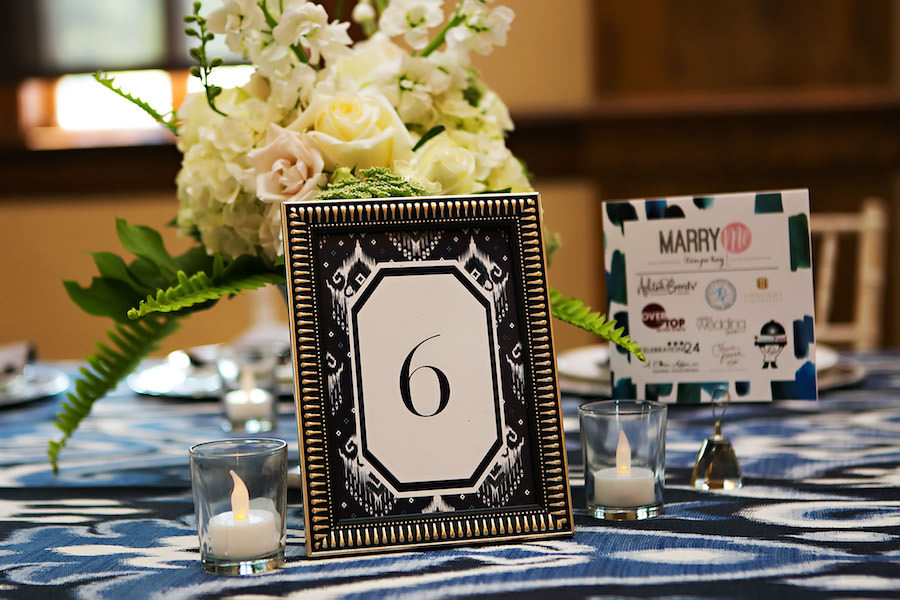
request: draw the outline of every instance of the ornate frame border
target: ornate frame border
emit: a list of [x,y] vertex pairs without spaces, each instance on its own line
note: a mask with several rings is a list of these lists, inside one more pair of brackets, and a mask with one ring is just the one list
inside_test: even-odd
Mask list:
[[[550,321],[550,312],[542,234],[540,198],[537,193],[458,196],[283,203],[282,209],[294,373],[294,386],[303,482],[307,555],[313,557],[402,550],[417,547],[478,542],[504,542],[573,535],[574,528]],[[315,240],[318,233],[340,228],[344,231],[387,231],[400,225],[436,230],[446,227],[508,226],[512,221],[515,234],[508,244],[517,255],[517,268],[510,271],[517,281],[513,292],[522,309],[519,316],[526,388],[525,408],[532,451],[523,457],[532,467],[537,497],[531,505],[512,505],[499,508],[364,518],[350,524],[335,524],[335,478],[329,458],[327,413],[328,385],[324,369],[322,313],[317,306],[317,295],[325,283],[315,266]]]

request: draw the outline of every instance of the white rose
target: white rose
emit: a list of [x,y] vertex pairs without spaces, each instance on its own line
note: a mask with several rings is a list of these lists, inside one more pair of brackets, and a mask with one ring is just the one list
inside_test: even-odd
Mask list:
[[476,180],[477,166],[476,155],[447,133],[442,133],[427,142],[423,147],[416,151],[411,159],[397,163],[397,172],[408,178],[417,179],[438,184],[440,189],[427,191],[447,195],[455,195],[481,192],[485,188]]
[[337,166],[362,169],[375,166],[390,167],[394,161],[407,158],[412,146],[412,138],[391,104],[381,94],[343,94],[335,95],[315,94],[307,108],[289,128],[296,131],[307,131],[310,138],[317,144],[325,160],[326,169],[333,170]]
[[522,165],[511,152],[507,152],[507,157],[504,163],[492,170],[488,178],[487,183],[488,189],[493,190],[504,190],[508,188],[512,193],[521,193],[534,191],[527,177],[524,169]]
[[326,182],[326,177],[322,172],[324,163],[321,155],[302,134],[270,124],[267,133],[266,144],[250,152],[248,157],[256,173],[256,195],[261,201],[271,203],[280,203],[284,201],[311,199]]

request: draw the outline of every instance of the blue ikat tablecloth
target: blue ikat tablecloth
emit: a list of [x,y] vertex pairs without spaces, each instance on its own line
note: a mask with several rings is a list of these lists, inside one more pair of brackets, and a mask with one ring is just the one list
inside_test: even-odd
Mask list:
[[[855,386],[823,393],[819,401],[730,406],[724,427],[740,458],[746,486],[727,493],[699,493],[688,486],[697,451],[712,427],[709,407],[671,406],[667,439],[667,484],[663,516],[643,522],[600,522],[577,510],[574,538],[509,545],[494,545],[319,560],[306,559],[299,490],[289,494],[287,566],[275,573],[245,578],[215,577],[200,567],[186,448],[197,442],[222,437],[216,403],[137,397],[125,389],[99,403],[63,453],[61,475],[53,477],[46,462],[46,440],[57,435],[51,421],[60,401],[58,397],[0,410],[0,598],[158,598],[168,600],[211,598],[412,598],[497,597],[520,593],[532,598],[603,597],[789,597],[793,600],[821,596],[864,598],[900,597],[900,353],[847,357],[866,367],[867,378]],[[585,506],[576,410],[584,398],[564,396],[563,403],[574,506]],[[293,404],[285,401],[276,436],[288,440],[293,464],[298,462]]]

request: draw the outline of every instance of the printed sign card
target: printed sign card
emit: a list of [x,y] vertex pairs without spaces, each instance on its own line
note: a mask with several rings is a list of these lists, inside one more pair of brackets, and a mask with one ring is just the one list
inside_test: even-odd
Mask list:
[[609,314],[639,343],[648,360],[644,364],[617,347],[610,355],[614,398],[643,398],[678,403],[696,403],[722,399],[726,390],[732,401],[762,401],[816,398],[816,380],[808,190],[793,190],[778,192],[725,194],[706,196],[604,202],[605,257]]

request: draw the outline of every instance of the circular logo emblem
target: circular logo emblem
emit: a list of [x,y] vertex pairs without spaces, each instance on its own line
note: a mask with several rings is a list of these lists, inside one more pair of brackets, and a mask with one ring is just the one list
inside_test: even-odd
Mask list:
[[723,279],[716,279],[706,286],[705,297],[708,305],[712,308],[719,310],[724,310],[729,308],[735,303],[737,296],[735,287],[730,281]]
[[722,230],[721,235],[722,244],[727,252],[732,253],[741,253],[748,249],[750,245],[752,237],[750,229],[745,225],[739,222],[733,222],[728,225]]

